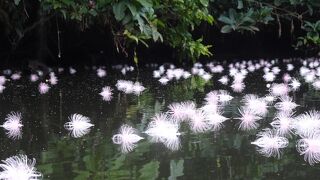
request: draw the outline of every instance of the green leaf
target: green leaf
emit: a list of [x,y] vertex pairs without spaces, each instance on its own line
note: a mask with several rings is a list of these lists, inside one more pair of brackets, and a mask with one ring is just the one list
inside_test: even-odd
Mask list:
[[207,7],[209,4],[209,0],[200,0],[200,3],[205,7]]
[[152,161],[148,163],[143,166],[139,171],[140,175],[139,180],[153,180],[157,179],[157,178],[159,174],[159,164],[161,164],[157,161]]
[[136,16],[137,14],[137,9],[134,4],[130,3],[127,3],[127,7],[128,7],[132,15],[132,16]]
[[143,7],[148,8],[152,8],[153,4],[152,5],[152,0],[137,0]]
[[222,27],[221,30],[222,33],[230,33],[232,31],[232,27],[230,25],[226,25]]
[[113,12],[115,16],[116,20],[120,21],[125,17],[126,3],[124,1],[120,1],[120,2],[113,5]]
[[242,9],[243,7],[243,1],[242,0],[238,0],[238,4],[237,9]]
[[218,20],[227,24],[233,24],[236,22],[234,21],[228,17],[221,15],[218,19]]
[[19,5],[19,4],[21,0],[14,0],[15,5]]
[[179,177],[184,175],[183,171],[184,169],[184,161],[185,160],[181,159],[177,161],[171,160],[170,163],[170,175],[168,179],[169,180],[176,180],[178,176]]
[[138,62],[138,58],[136,53],[136,49],[134,52],[134,62],[137,66]]

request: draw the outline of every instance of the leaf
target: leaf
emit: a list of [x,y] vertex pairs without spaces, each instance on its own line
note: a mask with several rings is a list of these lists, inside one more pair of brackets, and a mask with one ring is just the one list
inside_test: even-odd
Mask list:
[[137,8],[133,5],[135,4],[129,3],[127,3],[127,7],[128,7],[132,15],[132,16],[136,16],[137,14]]
[[238,0],[238,4],[237,9],[242,9],[243,7],[243,1],[242,0]]
[[143,7],[148,8],[152,8],[152,4],[153,6],[152,1],[153,0],[137,0]]
[[139,171],[140,175],[139,180],[153,180],[157,179],[157,178],[159,174],[159,164],[161,164],[157,161],[152,161],[148,163],[143,166]]
[[113,12],[115,16],[116,20],[120,21],[125,17],[126,3],[124,1],[120,1],[119,3],[113,5]]
[[230,25],[226,25],[222,27],[221,30],[222,33],[230,33],[232,31],[232,27]]
[[134,62],[137,66],[138,62],[138,58],[136,52],[136,50],[134,50]]
[[178,176],[179,177],[184,175],[183,171],[184,169],[184,161],[185,160],[181,159],[177,161],[171,160],[170,163],[170,175],[168,179],[169,180],[176,180]]
[[15,5],[19,5],[19,4],[21,0],[14,0]]
[[218,20],[227,24],[233,24],[236,22],[234,21],[228,17],[221,15],[218,19]]
[[200,2],[203,6],[207,7],[209,4],[209,0],[200,0]]

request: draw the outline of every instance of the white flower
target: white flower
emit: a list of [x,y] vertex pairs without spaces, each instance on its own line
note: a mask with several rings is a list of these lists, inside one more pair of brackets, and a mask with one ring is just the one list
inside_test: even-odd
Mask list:
[[51,71],[49,81],[51,85],[56,85],[58,81],[58,79],[54,73],[52,72]]
[[293,125],[296,134],[297,134],[304,137],[311,135],[309,134],[313,134],[316,132],[320,130],[320,113],[317,111],[310,111],[296,117],[294,122]]
[[9,138],[16,139],[21,139],[22,137],[22,128],[23,126],[21,121],[22,117],[21,113],[19,112],[11,112],[11,113],[7,115],[5,119],[5,123],[2,125],[0,126],[2,127],[7,131],[6,133]]
[[218,111],[216,113],[212,113],[206,114],[206,119],[208,120],[208,124],[210,124],[211,125],[213,130],[216,131],[220,130],[223,126],[223,124],[221,124],[229,118],[227,118],[221,115],[223,113]]
[[39,79],[38,75],[35,74],[31,74],[30,77],[30,81],[33,82],[37,81]]
[[160,142],[164,144],[168,149],[173,150],[178,150],[180,146],[180,140],[179,136],[181,135],[179,131],[179,125],[169,120],[167,115],[160,113],[162,114],[157,114],[153,117],[151,122],[149,124],[147,130],[144,132],[150,136],[151,136],[151,140],[154,142]]
[[140,95],[146,88],[144,86],[143,87],[141,83],[137,82],[136,81],[133,85],[132,90],[133,88],[133,93],[136,95]]
[[272,84],[271,88],[270,89],[270,93],[275,96],[286,96],[290,90],[288,86],[287,85],[282,83],[283,84]]
[[297,104],[293,102],[291,97],[287,96],[283,96],[281,97],[280,98],[280,102],[278,102],[274,105],[276,109],[280,110],[278,111],[286,112],[290,112],[298,106]]
[[264,78],[266,82],[273,82],[276,76],[275,75],[273,72],[268,72],[262,77]]
[[168,83],[169,79],[165,77],[163,77],[158,80],[162,85],[166,85]]
[[276,129],[278,134],[282,136],[290,135],[290,134],[292,131],[294,121],[293,114],[285,112],[279,112],[274,119],[274,121],[270,123],[272,127]]
[[21,74],[19,73],[15,73],[11,75],[11,79],[14,80],[19,80],[21,78]]
[[48,84],[41,82],[38,87],[38,89],[41,95],[42,94],[46,94],[49,90],[50,88]]
[[0,76],[0,85],[4,85],[5,84],[7,80],[5,76]]
[[292,79],[290,84],[289,84],[291,87],[293,91],[294,91],[298,90],[301,85],[301,83],[296,79]]
[[222,90],[220,90],[219,93],[218,98],[219,96],[219,103],[220,101],[223,105],[226,104],[233,99],[233,98],[228,91]]
[[240,110],[239,108],[239,112],[241,116],[241,117],[234,119],[239,119],[241,121],[239,127],[239,129],[244,130],[248,130],[255,129],[257,128],[259,124],[256,122],[261,119],[261,117],[257,115],[250,109],[245,108],[241,108]]
[[102,69],[103,68],[98,68],[97,71],[97,76],[101,78],[106,76],[106,70]]
[[243,91],[245,87],[245,84],[242,82],[241,81],[239,82],[234,81],[232,85],[231,86],[231,87],[234,92],[238,92],[239,93]]
[[30,160],[26,155],[16,155],[18,156],[13,156],[6,159],[7,160],[2,160],[2,164],[0,164],[0,179],[7,180],[34,180],[41,179],[42,177],[41,173],[36,170],[35,166],[36,160],[34,159]]
[[87,117],[80,114],[74,114],[70,116],[69,117],[69,122],[65,123],[64,126],[68,131],[70,131],[72,137],[78,138],[88,133],[89,133],[91,127],[94,126],[94,125],[90,123],[90,119]]
[[190,101],[186,101],[186,102],[177,103],[173,103],[168,106],[169,110],[168,113],[174,122],[178,122],[179,123],[186,120],[191,117],[195,113],[196,109],[196,106],[194,102]]
[[308,136],[305,136],[301,139],[297,141],[297,146],[296,144],[297,150],[300,154],[300,155],[304,155],[304,160],[308,162],[311,165],[313,165],[320,162],[320,136],[319,132],[315,132]]
[[289,143],[288,139],[284,137],[279,136],[276,132],[268,128],[266,129],[265,129],[257,135],[258,139],[257,139],[253,142],[250,143],[258,146],[258,152],[267,157],[271,157],[272,156],[280,158],[280,149],[287,147]]
[[219,100],[219,96],[218,91],[209,91],[211,92],[207,93],[205,99],[207,104],[217,104]]
[[74,67],[69,67],[69,73],[71,74],[75,74],[77,72],[76,69],[72,68]]
[[0,93],[4,93],[3,92],[6,87],[0,84]]
[[112,93],[113,95],[112,90],[113,89],[108,86],[105,86],[104,88],[103,86],[102,92],[98,93],[103,97],[101,98],[105,101],[110,101],[112,98]]
[[226,85],[228,84],[229,80],[227,76],[223,76],[218,80],[221,84]]
[[266,101],[262,98],[259,98],[258,96],[251,94],[249,94],[245,96],[243,102],[244,100],[245,105],[248,109],[252,110],[252,112],[260,116],[265,116],[267,114],[268,110],[267,108],[268,108]]
[[135,129],[127,125],[122,125],[120,129],[119,134],[114,135],[112,138],[113,143],[122,145],[121,146],[121,149],[122,153],[127,153],[131,151],[136,147],[136,143],[141,140],[144,139],[135,133],[137,133]]
[[194,114],[190,117],[190,122],[189,120],[191,130],[196,133],[206,132],[206,131],[210,130],[211,126],[211,124],[209,124],[209,120],[207,118],[206,113],[202,110],[196,110]]

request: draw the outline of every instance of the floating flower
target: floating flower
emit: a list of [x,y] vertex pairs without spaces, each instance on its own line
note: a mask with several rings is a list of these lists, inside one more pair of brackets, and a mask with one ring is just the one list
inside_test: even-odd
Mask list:
[[288,86],[287,85],[282,83],[283,84],[273,84],[270,89],[270,93],[275,96],[286,96],[288,94],[290,90]]
[[259,124],[256,122],[261,119],[262,119],[261,117],[257,115],[250,109],[245,108],[241,108],[240,110],[239,108],[239,112],[241,116],[241,117],[234,119],[239,119],[241,121],[239,127],[239,129],[244,130],[248,130],[255,129],[257,128]]
[[219,96],[219,102],[223,104],[223,105],[226,104],[232,100],[233,98],[228,91],[222,90],[220,90],[219,93],[218,98]]
[[0,179],[9,180],[34,180],[41,179],[42,176],[40,172],[39,173],[35,167],[36,161],[35,159],[28,159],[27,155],[23,155],[19,155],[10,157],[5,160],[2,160],[2,164],[0,164]]
[[136,143],[141,140],[144,139],[138,135],[137,136],[137,131],[133,128],[127,125],[122,125],[120,129],[119,134],[114,135],[112,138],[113,143],[122,145],[121,146],[121,149],[122,153],[126,153],[131,152],[136,146],[135,142]]
[[267,157],[271,157],[272,156],[280,158],[280,149],[287,147],[289,143],[288,139],[284,137],[279,136],[275,131],[268,128],[266,129],[265,129],[257,135],[258,139],[257,139],[253,142],[250,143],[258,146],[258,152],[263,155]]
[[120,91],[125,92],[123,93],[129,94],[133,92],[133,83],[132,81],[122,80],[118,80],[116,84],[117,89]]
[[174,122],[181,122],[186,120],[190,118],[194,114],[196,110],[196,106],[194,102],[190,101],[186,101],[186,102],[177,103],[173,103],[168,106],[169,110],[168,113]]
[[58,79],[56,75],[54,74],[56,73],[51,72],[50,74],[49,83],[52,85],[56,85],[58,83]]
[[206,132],[206,131],[210,130],[211,126],[211,124],[209,124],[209,121],[207,117],[205,112],[202,110],[196,110],[194,114],[190,117],[189,121],[190,127],[193,132],[198,133]]
[[218,91],[209,91],[211,92],[207,93],[205,99],[208,104],[217,104],[219,100],[219,96]]
[[294,91],[298,90],[301,85],[301,84],[298,80],[294,78],[295,79],[292,79],[290,84],[289,84],[291,87],[293,91]]
[[69,73],[73,75],[74,74],[77,72],[76,69],[75,69],[72,67],[69,68]]
[[266,74],[262,77],[264,78],[266,82],[273,82],[274,81],[276,76],[275,75],[273,72],[269,72],[265,73]]
[[0,76],[0,85],[4,85],[5,84],[7,80],[5,76]]
[[311,134],[311,135],[303,137],[303,138],[298,140],[296,145],[297,149],[297,151],[301,154],[299,155],[304,155],[304,160],[308,162],[311,165],[313,165],[320,162],[320,136],[319,132],[315,132]]
[[146,88],[144,86],[143,87],[141,83],[137,82],[136,81],[133,85],[132,90],[133,88],[133,93],[136,95],[140,95]]
[[223,76],[218,80],[221,84],[226,85],[228,84],[229,80],[227,76]]
[[280,98],[280,102],[278,102],[275,104],[275,108],[279,110],[279,111],[286,112],[290,112],[298,106],[297,104],[293,102],[291,97],[287,96],[283,96],[281,97]]
[[97,71],[97,76],[101,78],[106,76],[106,70],[102,69],[103,68],[98,68]]
[[41,82],[38,87],[38,89],[41,95],[42,94],[46,94],[49,90],[50,88],[48,84]]
[[293,125],[294,121],[293,114],[286,112],[280,112],[275,116],[274,121],[270,123],[272,127],[276,130],[279,135],[284,136],[290,135],[291,131],[292,133]]
[[164,144],[168,149],[174,150],[178,150],[180,146],[180,141],[179,136],[181,135],[179,131],[179,125],[169,120],[167,115],[162,113],[161,114],[157,114],[153,117],[151,122],[149,124],[147,130],[144,132],[150,136],[151,136],[151,140],[154,142],[160,142]]
[[165,77],[163,77],[158,80],[162,85],[166,85],[169,81],[169,79]]
[[296,117],[293,126],[296,134],[297,134],[301,136],[306,137],[320,130],[320,113],[317,111],[310,111]]
[[239,93],[243,91],[245,87],[245,84],[242,82],[233,82],[233,85],[232,83],[231,87],[234,92],[238,92]]
[[19,73],[15,73],[11,75],[11,79],[14,80],[19,80],[21,78],[21,74]]
[[39,77],[39,76],[35,74],[31,74],[30,76],[30,80],[31,82],[35,82],[38,81]]
[[104,88],[103,86],[102,92],[98,93],[103,97],[101,98],[105,101],[110,101],[112,98],[112,93],[113,95],[112,90],[113,89],[108,86],[105,86]]
[[244,100],[245,105],[248,109],[252,110],[252,112],[260,116],[265,116],[267,114],[268,110],[268,106],[266,102],[263,98],[259,98],[258,96],[251,94],[249,94],[245,96],[243,102]]
[[21,139],[22,137],[22,128],[23,126],[21,121],[22,117],[21,113],[19,112],[11,112],[11,113],[7,115],[5,119],[5,123],[2,125],[0,126],[2,127],[7,131],[6,133],[9,138],[16,139]]
[[4,93],[3,92],[6,87],[0,84],[0,93]]
[[218,111],[216,113],[212,113],[206,114],[206,118],[208,122],[208,124],[210,124],[211,125],[213,130],[216,131],[220,130],[223,126],[223,122],[227,120],[229,118],[227,118],[223,116],[222,117],[222,112]]
[[86,134],[89,133],[91,127],[94,126],[94,125],[90,123],[90,119],[87,117],[80,114],[71,114],[73,115],[69,116],[69,122],[65,123],[64,126],[68,131],[70,131],[72,137],[78,138],[81,137]]

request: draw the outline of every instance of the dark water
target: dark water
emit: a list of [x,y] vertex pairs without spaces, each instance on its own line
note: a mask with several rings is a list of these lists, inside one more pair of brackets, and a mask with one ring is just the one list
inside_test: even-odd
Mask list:
[[[5,133],[1,128],[0,135],[0,158],[4,159],[22,152],[37,159],[37,170],[43,173],[44,179],[55,179],[59,180],[68,179],[143,179],[147,180],[156,179],[197,179],[201,180],[212,179],[320,179],[320,165],[309,166],[295,149],[295,137],[289,139],[290,143],[284,150],[280,159],[274,158],[267,158],[259,154],[250,142],[256,139],[256,133],[262,129],[268,127],[275,112],[274,108],[269,108],[269,114],[262,122],[259,129],[248,132],[238,131],[238,121],[234,118],[239,116],[238,109],[241,105],[240,101],[245,93],[254,93],[262,96],[268,93],[260,73],[259,76],[249,74],[245,81],[246,89],[243,94],[233,93],[234,98],[230,104],[225,107],[223,115],[231,119],[224,123],[224,128],[217,132],[194,134],[186,127],[182,127],[180,131],[184,133],[181,137],[181,149],[173,153],[161,144],[154,144],[145,139],[139,142],[137,147],[133,152],[126,154],[121,154],[118,145],[113,144],[111,138],[118,130],[122,124],[129,124],[141,131],[144,130],[154,113],[168,111],[167,107],[170,103],[191,100],[195,101],[198,106],[202,105],[205,94],[212,90],[226,89],[232,92],[227,86],[221,86],[217,81],[220,75],[207,82],[198,77],[172,82],[165,86],[161,86],[152,76],[152,71],[147,71],[141,68],[139,73],[130,73],[125,77],[118,72],[108,71],[107,78],[97,78],[95,71],[90,70],[79,72],[74,75],[63,74],[58,76],[59,80],[58,85],[52,87],[46,95],[39,95],[37,88],[38,83],[32,83],[25,77],[20,80],[8,82],[4,93],[0,95],[0,123],[2,124],[6,115],[11,111],[21,111],[23,118],[23,138],[19,140],[12,140],[6,137]],[[147,88],[140,96],[126,95],[115,90],[112,102],[106,102],[102,100],[99,94],[103,86],[110,85],[113,89],[117,79],[139,80]],[[94,125],[89,134],[77,139],[70,137],[63,125],[72,113],[79,113],[89,117]],[[302,84],[301,90],[293,95],[295,102],[301,106],[297,108],[297,113],[312,109],[319,110],[320,98],[320,93],[312,89],[306,84]]]

